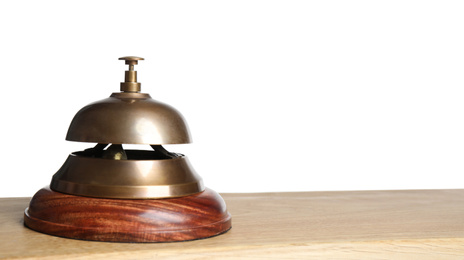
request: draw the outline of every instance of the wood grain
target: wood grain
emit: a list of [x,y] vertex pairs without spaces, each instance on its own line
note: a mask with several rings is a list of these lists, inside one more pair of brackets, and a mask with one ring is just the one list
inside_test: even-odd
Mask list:
[[141,200],[137,199],[106,199],[75,196],[53,191],[47,187],[38,191],[31,200],[29,208],[25,212],[24,221],[26,226],[34,230],[44,233],[63,237],[87,240],[114,242],[166,242],[192,240],[214,236],[225,232],[231,228],[231,219],[223,199],[215,192],[209,189],[197,194],[178,198]]
[[311,192],[240,194],[222,194],[234,219],[234,227],[225,234],[207,239],[176,243],[133,244],[92,242],[60,238],[39,233],[23,227],[22,215],[29,202],[29,198],[16,198],[0,199],[0,259],[147,259],[331,259],[464,259],[464,190],[414,190],[410,191]]

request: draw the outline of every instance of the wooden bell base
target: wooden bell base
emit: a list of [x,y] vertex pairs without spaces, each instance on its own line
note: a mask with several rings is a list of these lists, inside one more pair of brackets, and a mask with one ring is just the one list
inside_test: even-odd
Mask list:
[[231,227],[231,217],[227,211],[225,203],[218,193],[207,188],[204,192],[184,197],[163,199],[107,199],[76,196],[53,191],[48,188],[43,188],[35,194],[24,214],[24,224],[33,230],[52,235],[63,237],[86,240],[114,242],[167,242],[193,240],[215,236],[228,231]]

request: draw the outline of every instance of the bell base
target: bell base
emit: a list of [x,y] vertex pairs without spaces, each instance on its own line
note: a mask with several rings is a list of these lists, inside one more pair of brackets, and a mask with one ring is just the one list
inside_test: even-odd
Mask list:
[[53,191],[48,188],[43,188],[35,194],[24,214],[24,224],[31,229],[43,233],[62,237],[85,240],[113,242],[168,242],[194,240],[215,236],[228,231],[231,227],[231,217],[227,211],[225,203],[218,193],[208,188],[204,191],[196,194],[177,198],[157,199],[107,199],[76,196]]

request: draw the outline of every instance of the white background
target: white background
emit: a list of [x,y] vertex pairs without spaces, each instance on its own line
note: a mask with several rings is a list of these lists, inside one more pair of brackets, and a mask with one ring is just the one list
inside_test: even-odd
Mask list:
[[0,26],[1,148],[0,197],[30,196],[47,184],[70,152],[94,146],[64,140],[71,119],[81,107],[118,91],[126,67],[117,57],[132,55],[145,57],[138,67],[142,90],[158,100],[172,105],[182,112],[188,123],[194,140],[194,144],[166,146],[169,151],[185,153],[209,187],[221,192],[235,192],[463,188],[464,154],[464,1],[330,1],[249,0],[217,1],[43,1],[1,1],[0,6]]

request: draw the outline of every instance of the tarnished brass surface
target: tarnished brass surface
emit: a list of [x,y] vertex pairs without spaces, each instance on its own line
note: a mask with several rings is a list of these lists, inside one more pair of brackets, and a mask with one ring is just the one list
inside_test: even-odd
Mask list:
[[108,98],[90,104],[78,111],[71,123],[65,140],[73,141],[101,143],[126,144],[174,144],[191,143],[190,133],[183,117],[177,110],[170,106],[154,100],[148,94],[140,93],[114,93]]
[[71,153],[63,165],[53,177],[50,187],[54,190],[59,192],[83,196],[109,198],[134,199],[144,199],[177,197],[184,196],[200,192],[205,189],[201,178],[194,170],[185,156],[169,159],[148,160],[138,159],[130,159],[131,153],[146,153],[149,151],[139,151],[127,150],[129,159],[125,160],[117,160],[82,156],[82,152]]

